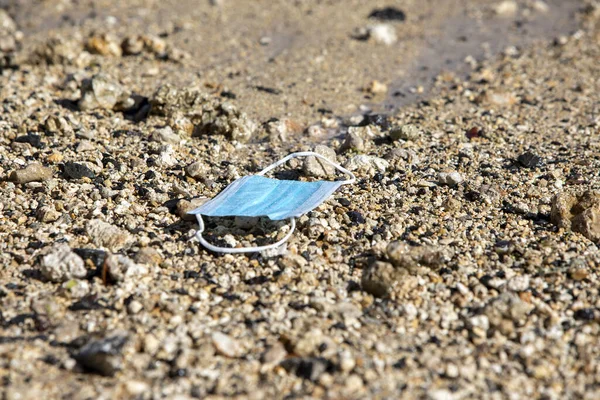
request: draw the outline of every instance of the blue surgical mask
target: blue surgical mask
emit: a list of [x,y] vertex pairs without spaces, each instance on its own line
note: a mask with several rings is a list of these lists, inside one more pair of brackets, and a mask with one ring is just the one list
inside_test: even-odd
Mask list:
[[[208,249],[216,252],[229,253],[257,252],[278,247],[287,241],[291,236],[295,228],[295,218],[314,209],[322,203],[341,186],[355,182],[355,176],[349,171],[319,154],[312,152],[298,152],[289,155],[261,171],[257,175],[245,176],[233,182],[218,195],[198,208],[188,213],[196,215],[199,225],[199,229],[196,235],[201,244]],[[290,219],[291,225],[290,232],[278,242],[264,246],[237,248],[227,248],[211,245],[202,236],[204,229],[203,215],[214,217],[236,216],[249,217],[268,217],[272,220],[279,220]],[[349,176],[349,179],[342,181],[324,181],[308,182],[271,179],[263,175],[293,158],[313,156],[333,166],[341,172]]]

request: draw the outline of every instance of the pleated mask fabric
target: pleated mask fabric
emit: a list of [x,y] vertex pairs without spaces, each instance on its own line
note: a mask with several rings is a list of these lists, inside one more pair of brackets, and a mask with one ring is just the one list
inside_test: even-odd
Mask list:
[[216,197],[194,210],[189,214],[201,214],[205,216],[219,217],[230,216],[257,217],[265,216],[273,220],[281,220],[299,216],[317,207],[344,183],[337,181],[328,181],[308,182],[272,179],[256,175],[240,178],[235,181],[224,190]]
[[[352,173],[317,153],[311,152],[300,152],[291,154],[261,171],[259,174],[242,177],[233,182],[217,196],[189,213],[195,215],[200,226],[197,237],[201,244],[208,249],[216,252],[229,253],[255,252],[277,247],[286,242],[292,234],[295,227],[295,218],[312,210],[321,204],[342,185],[353,183],[356,179]],[[203,215],[214,217],[236,216],[245,217],[267,217],[273,220],[291,219],[291,230],[284,238],[276,243],[265,246],[238,248],[228,248],[215,246],[208,243],[202,236],[204,229]],[[262,176],[292,158],[313,156],[325,161],[351,178],[343,181],[323,181],[309,182],[273,179]]]

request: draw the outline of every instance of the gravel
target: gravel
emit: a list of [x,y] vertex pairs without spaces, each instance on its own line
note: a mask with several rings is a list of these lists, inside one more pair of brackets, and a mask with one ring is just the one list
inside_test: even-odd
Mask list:
[[[547,1],[545,11],[533,1],[519,2],[515,14],[497,15],[497,1],[402,2],[405,20],[369,17],[375,6],[367,2],[265,2],[180,2],[176,3],[108,2],[90,14],[91,0],[82,0],[63,7],[55,1],[9,3],[0,16],[0,98],[0,344],[1,398],[422,398],[597,398],[599,312],[598,155],[598,7],[591,2]],[[356,174],[356,184],[343,186],[318,208],[297,218],[296,230],[285,247],[271,254],[218,255],[208,252],[196,242],[197,222],[185,214],[241,177],[253,174],[291,152],[312,150],[318,147]],[[288,222],[237,218],[206,218],[206,239],[214,244],[247,246],[271,243],[288,232]],[[393,27],[397,41],[388,47],[366,37],[352,38],[353,29],[379,23]],[[280,166],[271,176],[284,179],[335,179],[333,175],[307,176],[302,159]],[[65,171],[72,162],[92,171],[72,176]],[[375,81],[386,83],[386,94],[363,90]],[[317,175],[328,171],[314,162],[306,168]]]

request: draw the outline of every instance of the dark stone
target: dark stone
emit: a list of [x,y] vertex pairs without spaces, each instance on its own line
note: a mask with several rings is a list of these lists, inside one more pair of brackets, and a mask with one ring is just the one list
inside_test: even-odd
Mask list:
[[398,369],[402,369],[406,368],[407,365],[406,358],[404,357],[400,359],[395,363],[393,364],[393,368]]
[[369,114],[363,116],[363,119],[358,126],[362,126],[375,125],[380,127],[384,131],[388,131],[391,125],[388,116],[384,114]]
[[591,321],[595,319],[595,310],[592,308],[584,308],[576,311],[575,310],[574,317],[577,320]]
[[184,273],[184,279],[197,279],[201,276],[200,275],[197,271],[189,270],[185,270]]
[[259,92],[260,91],[271,94],[278,95],[282,93],[282,91],[278,89],[262,86],[258,85],[260,86],[255,86],[255,90],[256,88]]
[[68,162],[64,164],[64,174],[66,178],[73,179],[80,179],[84,177],[90,178],[91,179],[96,177],[95,173],[85,165],[73,162]]
[[291,372],[304,379],[315,381],[325,372],[332,370],[333,368],[332,364],[327,359],[320,357],[294,357],[283,360],[280,364],[286,371]]
[[357,211],[350,211],[346,213],[354,225],[362,224],[365,223],[365,220],[361,213]]
[[543,162],[542,158],[538,156],[531,152],[526,152],[519,156],[517,160],[520,166],[527,168],[533,168],[540,167],[543,163]]
[[122,369],[122,353],[123,348],[129,339],[129,333],[122,331],[117,331],[108,335],[103,338],[91,340],[81,347],[74,355],[74,359],[85,369],[106,376],[113,376],[118,370]]
[[374,10],[369,14],[369,18],[373,18],[382,21],[405,21],[406,17],[405,12],[395,7],[386,7]]
[[221,97],[232,99],[236,99],[237,97],[235,93],[228,91],[223,91],[220,93]]
[[501,254],[507,254],[511,253],[514,249],[515,246],[513,241],[504,240],[500,240],[495,243],[495,249],[496,253]]
[[464,194],[465,199],[472,202],[480,200],[481,196],[481,195],[479,192],[475,191],[469,191]]
[[169,373],[169,377],[174,378],[178,378],[185,377],[187,374],[187,370],[182,368],[173,368],[175,369],[171,369]]
[[489,289],[491,288],[490,283],[492,281],[493,277],[488,274],[486,274],[479,278],[480,283],[484,285],[485,287]]
[[151,180],[156,178],[157,176],[156,172],[152,170],[148,170],[144,175],[144,179],[147,180]]
[[351,203],[348,199],[344,198],[338,198],[337,200],[342,206],[347,207],[351,205]]
[[482,137],[483,133],[482,129],[478,127],[473,127],[466,132],[466,137],[469,139],[477,138]]
[[102,304],[100,302],[96,295],[88,295],[80,300],[75,302],[69,306],[69,311],[86,311],[107,308]]
[[41,149],[45,147],[41,140],[41,136],[33,134],[27,134],[29,135],[20,136],[15,139],[15,142],[24,143],[28,143],[33,147]]
[[84,260],[90,260],[94,266],[98,269],[103,267],[107,254],[104,250],[83,248],[76,248],[72,250]]

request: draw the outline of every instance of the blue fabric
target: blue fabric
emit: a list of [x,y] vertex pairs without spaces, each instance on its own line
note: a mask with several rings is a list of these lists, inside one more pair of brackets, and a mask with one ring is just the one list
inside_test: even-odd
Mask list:
[[272,179],[257,175],[251,175],[236,180],[218,195],[198,208],[188,213],[215,217],[234,216],[256,217],[266,216],[273,220],[280,220],[299,216],[315,208],[323,202],[337,189],[344,183],[339,181],[327,181],[307,182]]

